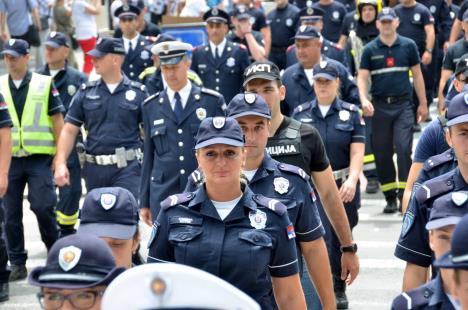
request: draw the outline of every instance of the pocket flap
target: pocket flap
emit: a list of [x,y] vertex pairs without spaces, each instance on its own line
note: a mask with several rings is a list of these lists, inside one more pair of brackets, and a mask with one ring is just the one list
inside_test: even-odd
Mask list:
[[272,240],[270,236],[264,232],[259,230],[246,230],[248,231],[243,231],[239,233],[239,239],[243,240],[255,245],[265,247],[272,247]]

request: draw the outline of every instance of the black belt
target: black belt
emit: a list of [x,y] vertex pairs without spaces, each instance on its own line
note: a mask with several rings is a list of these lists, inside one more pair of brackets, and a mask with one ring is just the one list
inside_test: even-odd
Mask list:
[[411,95],[407,94],[406,95],[398,96],[373,96],[373,100],[377,102],[384,102],[388,104],[391,104],[396,103],[402,101],[410,100],[411,99]]

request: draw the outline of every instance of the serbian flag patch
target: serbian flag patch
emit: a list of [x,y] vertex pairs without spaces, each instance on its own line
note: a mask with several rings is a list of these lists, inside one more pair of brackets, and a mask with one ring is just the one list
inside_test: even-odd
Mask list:
[[288,225],[287,229],[287,233],[288,239],[292,239],[296,237],[296,236],[293,225],[291,224],[289,225]]

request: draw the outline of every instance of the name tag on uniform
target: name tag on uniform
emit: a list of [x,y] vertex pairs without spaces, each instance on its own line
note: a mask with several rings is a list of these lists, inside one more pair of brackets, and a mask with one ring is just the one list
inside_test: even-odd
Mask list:
[[385,58],[384,57],[384,55],[376,55],[374,56],[373,57],[372,55],[371,60],[376,60]]
[[100,96],[98,95],[86,95],[86,99],[97,100],[95,99],[100,99]]
[[207,67],[207,65],[205,64],[198,64],[198,68],[203,69]]
[[159,125],[164,124],[164,119],[157,119],[159,120],[154,120],[154,124],[153,122],[154,125]]

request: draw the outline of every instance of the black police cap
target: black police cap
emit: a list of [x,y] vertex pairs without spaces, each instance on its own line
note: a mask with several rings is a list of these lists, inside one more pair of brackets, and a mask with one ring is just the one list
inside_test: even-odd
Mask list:
[[62,46],[69,47],[67,36],[64,33],[52,31],[48,35],[44,44],[53,48],[58,48]]
[[8,54],[14,57],[26,56],[25,55],[29,54],[29,45],[27,41],[20,39],[10,39],[4,43],[4,48],[2,55]]
[[203,20],[208,23],[224,23],[229,24],[230,17],[228,13],[223,10],[222,10],[215,7],[205,12],[203,16]]
[[114,54],[125,55],[125,50],[123,45],[122,40],[116,38],[100,37],[97,41],[95,48],[89,52],[88,53],[90,56],[98,58],[105,56],[105,55],[110,53]]

